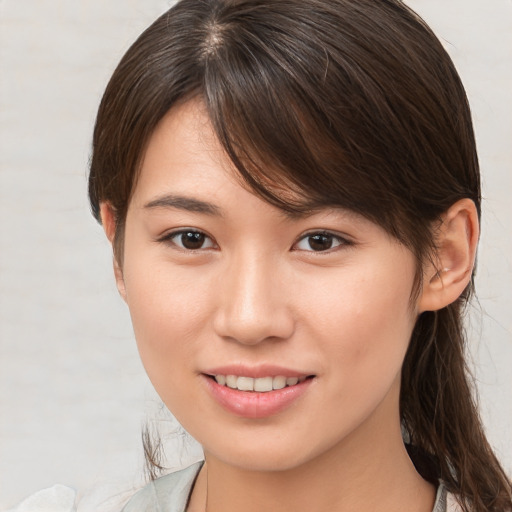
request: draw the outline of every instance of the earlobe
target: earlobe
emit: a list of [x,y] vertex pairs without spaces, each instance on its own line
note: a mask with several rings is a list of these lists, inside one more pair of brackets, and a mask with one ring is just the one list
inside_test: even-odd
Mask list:
[[442,215],[436,235],[436,246],[437,250],[432,264],[428,265],[424,272],[423,286],[418,305],[418,312],[441,310],[458,299],[470,281],[476,257],[476,251],[479,234],[479,226],[477,210],[473,201],[469,199],[462,199],[455,203]]
[[117,288],[122,298],[126,301],[127,297],[123,273],[115,253],[114,244],[116,229],[116,218],[115,211],[111,204],[107,202],[102,202],[100,205],[100,213],[102,226],[108,239],[112,245],[114,253],[113,262],[113,269]]

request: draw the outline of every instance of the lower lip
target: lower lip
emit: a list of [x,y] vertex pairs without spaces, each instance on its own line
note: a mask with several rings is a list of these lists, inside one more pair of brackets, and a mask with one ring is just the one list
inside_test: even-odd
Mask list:
[[259,418],[263,418],[275,415],[283,411],[289,407],[301,397],[308,389],[313,379],[309,378],[293,386],[286,387],[282,389],[265,392],[252,392],[242,391],[224,386],[220,385],[213,379],[205,375],[203,377],[210,392],[216,401],[224,408],[235,415],[252,419]]

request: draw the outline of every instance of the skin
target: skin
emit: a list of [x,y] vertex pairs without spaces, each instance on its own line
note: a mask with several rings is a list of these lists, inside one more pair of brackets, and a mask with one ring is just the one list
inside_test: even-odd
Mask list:
[[[426,266],[420,296],[411,302],[416,263],[413,254],[374,223],[342,209],[325,209],[293,219],[262,200],[241,184],[214,135],[200,101],[190,101],[171,110],[158,125],[149,142],[138,181],[127,213],[123,266],[114,265],[119,290],[129,307],[141,358],[158,394],[181,423],[204,447],[206,463],[197,480],[188,510],[216,512],[355,510],[380,511],[431,511],[436,490],[419,476],[403,448],[399,414],[400,371],[414,324],[421,311],[440,308],[456,299],[468,283],[479,230],[473,203],[464,199],[447,212],[439,228],[437,268]],[[204,373],[210,368],[228,364],[278,364],[313,377],[306,391],[286,409],[269,417],[254,419],[236,416],[216,403],[206,387]],[[185,228],[205,234],[204,243],[193,249],[183,247],[180,231]],[[102,203],[102,220],[109,239],[114,240],[114,215],[108,203]],[[320,251],[310,235],[332,233]]]

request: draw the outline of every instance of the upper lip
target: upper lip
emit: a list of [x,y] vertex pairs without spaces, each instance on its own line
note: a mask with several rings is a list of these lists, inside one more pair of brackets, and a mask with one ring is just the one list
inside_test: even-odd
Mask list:
[[242,376],[256,378],[281,376],[286,377],[306,377],[314,374],[313,373],[284,367],[278,365],[266,364],[254,366],[250,366],[243,364],[231,364],[229,365],[224,365],[211,368],[202,372],[207,375],[213,376],[218,375],[229,375]]

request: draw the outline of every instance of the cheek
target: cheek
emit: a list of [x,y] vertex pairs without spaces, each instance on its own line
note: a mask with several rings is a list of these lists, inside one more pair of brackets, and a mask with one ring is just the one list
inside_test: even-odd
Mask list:
[[347,272],[335,279],[328,279],[317,293],[309,295],[304,311],[309,311],[316,319],[315,324],[318,334],[330,356],[330,360],[339,367],[339,372],[331,372],[337,382],[339,391],[350,392],[354,396],[367,394],[376,385],[385,387],[395,378],[401,367],[414,325],[414,315],[410,303],[410,296],[414,275],[413,263],[407,259],[402,265],[382,266],[363,266],[359,270]]
[[173,272],[169,272],[169,264],[140,253],[126,253],[131,255],[125,260],[124,270],[127,300],[140,355],[147,372],[159,394],[166,393],[165,388],[177,388],[171,384],[179,380],[186,367],[190,368],[199,340],[203,339],[208,325],[208,317],[213,301],[211,297],[210,287],[206,286],[206,275],[198,280],[196,271],[181,268]]

